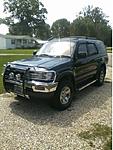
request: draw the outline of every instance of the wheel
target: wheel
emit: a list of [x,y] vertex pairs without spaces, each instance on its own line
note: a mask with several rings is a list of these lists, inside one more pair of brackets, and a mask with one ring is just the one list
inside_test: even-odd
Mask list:
[[104,67],[101,67],[99,73],[97,77],[96,85],[99,86],[103,85],[105,77],[105,73],[106,71]]
[[16,97],[17,100],[23,100],[21,99],[27,100],[31,98],[28,96],[29,97],[25,96],[25,97],[17,94]]
[[16,96],[15,94],[15,99],[19,101],[23,100],[23,97],[17,94]]
[[19,99],[24,98],[22,96],[17,94],[16,97]]
[[52,106],[58,110],[64,110],[70,106],[73,98],[73,85],[71,81],[62,81],[58,87],[56,91],[54,96],[54,100],[51,101]]

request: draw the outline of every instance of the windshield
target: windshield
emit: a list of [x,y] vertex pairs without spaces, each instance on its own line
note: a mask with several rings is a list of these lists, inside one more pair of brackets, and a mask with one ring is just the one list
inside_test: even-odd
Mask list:
[[74,42],[66,41],[59,41],[61,42],[57,41],[58,42],[54,41],[56,42],[51,42],[44,44],[40,50],[38,51],[36,55],[43,55],[47,56],[45,55],[54,56],[71,56],[72,53],[74,48],[75,43]]

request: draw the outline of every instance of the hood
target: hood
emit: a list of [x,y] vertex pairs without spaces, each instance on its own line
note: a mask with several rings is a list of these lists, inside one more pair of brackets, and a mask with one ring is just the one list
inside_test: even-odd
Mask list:
[[58,66],[63,64],[66,63],[70,62],[71,58],[59,58],[55,57],[57,58],[53,57],[54,58],[48,57],[31,57],[33,58],[18,60],[20,61],[15,61],[10,64],[12,64],[16,66],[30,67],[35,66],[33,67],[38,67],[47,69],[51,69]]

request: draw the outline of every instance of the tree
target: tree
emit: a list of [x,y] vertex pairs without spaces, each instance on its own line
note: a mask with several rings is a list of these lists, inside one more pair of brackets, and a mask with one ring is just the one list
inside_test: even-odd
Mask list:
[[32,30],[28,25],[27,23],[23,21],[24,22],[20,22],[18,23],[12,24],[9,26],[9,30],[10,34],[15,35],[28,35],[32,36]]
[[[29,27],[26,23],[27,22],[19,22],[21,23],[16,23],[9,26],[9,30],[10,34],[15,35],[28,35],[32,36],[32,28]],[[51,33],[50,26],[48,24],[44,23],[42,24],[41,22],[40,27],[38,23],[38,26],[34,29],[35,37],[40,38],[43,40],[47,40],[51,35]]]
[[5,18],[0,18],[0,24],[10,25],[9,24],[8,16],[7,18],[3,19]]
[[93,8],[93,6],[88,5],[88,7],[86,7],[83,9],[84,10],[80,12],[79,15],[79,16],[91,19],[95,24],[98,23],[105,23],[106,24],[110,21],[107,20],[107,16],[103,13],[102,9],[98,7]]
[[3,24],[4,22],[4,21],[1,17],[0,19],[0,24]]
[[43,23],[44,24],[40,24],[40,26],[39,26],[35,29],[35,33],[36,37],[40,37],[42,40],[46,40],[50,38],[51,34],[51,32],[49,24]]
[[[10,13],[10,17],[8,19],[7,17],[7,22],[9,21],[10,31],[9,29],[9,31],[13,34],[20,34],[35,35],[35,30],[39,27],[37,26],[42,26],[40,25],[45,23],[45,22],[47,11],[43,4],[38,0],[24,0],[26,1],[20,0],[4,0],[4,11]],[[8,20],[12,20],[10,21]]]
[[91,19],[87,19],[79,17],[80,18],[75,19],[71,25],[70,29],[71,35],[75,35],[80,36],[78,35],[89,36],[97,36],[95,35],[94,24],[91,24],[93,23],[89,20]]
[[71,35],[77,35],[88,36],[92,36],[96,37],[96,38],[104,41],[106,45],[111,46],[111,38],[112,32],[111,28],[108,23],[110,22],[108,21],[106,16],[103,12],[101,8],[97,7],[94,8],[90,6],[89,6],[83,9],[83,11],[79,13],[78,17],[71,23]]
[[56,20],[53,24],[51,29],[52,33],[52,35],[56,37],[56,36],[59,37],[65,37],[70,35],[70,22],[66,19],[58,19],[60,20]]

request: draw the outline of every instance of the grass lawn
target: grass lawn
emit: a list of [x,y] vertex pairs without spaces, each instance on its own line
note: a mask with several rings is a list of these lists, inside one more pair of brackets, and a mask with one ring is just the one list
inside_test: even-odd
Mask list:
[[37,50],[35,49],[22,49],[8,50],[1,50],[0,48],[0,54],[28,54],[26,55],[31,54],[32,54],[34,50]]
[[103,145],[101,149],[104,150],[111,150],[112,148],[112,128],[107,126],[107,125],[96,124],[92,124],[92,126],[93,128],[87,131],[82,132],[79,134],[79,138],[80,137],[86,141],[92,148],[96,148],[97,144],[96,146],[95,140],[97,139],[100,139],[103,144],[101,145]]

